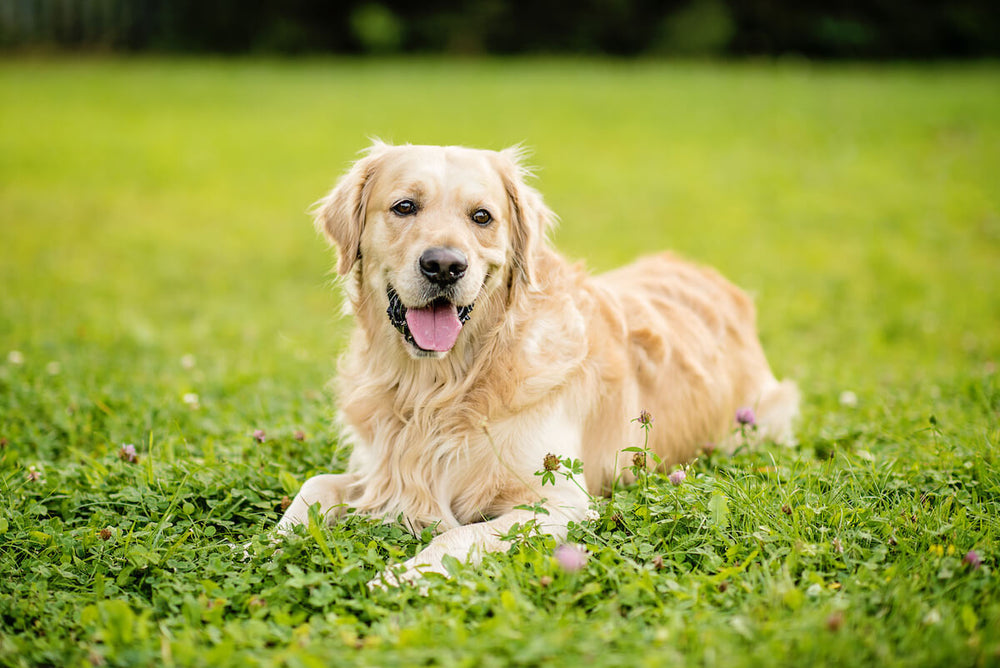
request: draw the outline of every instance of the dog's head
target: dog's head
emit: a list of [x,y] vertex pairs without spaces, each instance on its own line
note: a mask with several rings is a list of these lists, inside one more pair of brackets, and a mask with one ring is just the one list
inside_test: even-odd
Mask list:
[[316,210],[316,224],[338,248],[337,272],[349,276],[349,295],[356,304],[377,303],[386,312],[382,325],[396,329],[400,343],[413,357],[442,357],[456,345],[468,320],[477,318],[476,305],[499,289],[532,284],[535,255],[545,243],[545,235],[554,218],[536,191],[525,184],[520,149],[514,148],[498,152],[455,147],[419,146],[393,146],[377,142],[358,160]]

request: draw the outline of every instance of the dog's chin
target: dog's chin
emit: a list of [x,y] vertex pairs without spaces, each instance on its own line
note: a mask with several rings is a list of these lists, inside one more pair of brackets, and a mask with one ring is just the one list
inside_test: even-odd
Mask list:
[[[467,305],[455,305],[448,297],[440,296],[419,307],[407,307],[392,286],[388,284],[387,289],[388,306],[386,312],[390,325],[397,331],[408,354],[415,359],[440,359],[446,357],[456,344],[464,326],[471,316],[475,302]],[[407,314],[411,309],[415,311],[424,311],[433,310],[450,315],[450,327],[459,329],[449,338],[450,344],[445,348],[438,341],[434,341],[435,334],[414,334]],[[432,339],[431,344],[427,340],[428,336]]]
[[432,351],[423,349],[415,344],[405,341],[403,346],[412,359],[441,359],[447,356],[452,351]]

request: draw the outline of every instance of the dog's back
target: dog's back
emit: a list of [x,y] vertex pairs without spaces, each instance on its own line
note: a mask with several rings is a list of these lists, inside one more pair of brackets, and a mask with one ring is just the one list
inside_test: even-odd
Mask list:
[[[626,425],[644,409],[650,413],[655,421],[650,433],[650,446],[668,465],[688,460],[707,445],[729,448],[735,445],[736,411],[746,406],[756,413],[755,440],[767,439],[786,443],[792,439],[792,422],[798,410],[798,392],[793,382],[775,380],[757,337],[755,309],[750,297],[715,271],[686,261],[671,254],[659,254],[593,278],[591,285],[605,318],[617,318],[626,328],[621,342],[597,341],[591,343],[600,357],[604,348],[625,345],[618,355],[629,367],[620,377],[617,392],[606,387],[606,395],[620,399],[607,399],[590,433],[607,433],[611,424]],[[620,447],[641,444],[639,432],[633,427]],[[593,443],[590,452],[608,448],[606,444]],[[607,468],[608,456],[600,457]]]

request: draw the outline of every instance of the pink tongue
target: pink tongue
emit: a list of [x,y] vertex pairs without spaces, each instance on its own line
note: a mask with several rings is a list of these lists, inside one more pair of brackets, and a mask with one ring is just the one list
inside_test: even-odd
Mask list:
[[458,318],[456,306],[452,304],[438,304],[419,309],[413,308],[407,309],[405,317],[411,333],[418,346],[426,350],[443,352],[451,349],[454,345],[462,326]]

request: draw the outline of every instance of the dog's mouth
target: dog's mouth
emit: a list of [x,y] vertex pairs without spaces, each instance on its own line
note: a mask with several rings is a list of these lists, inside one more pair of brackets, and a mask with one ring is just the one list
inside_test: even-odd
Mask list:
[[474,304],[458,306],[445,297],[439,297],[421,307],[408,307],[403,304],[391,284],[387,289],[388,302],[387,315],[391,323],[402,335],[405,340],[420,350],[427,352],[446,352],[454,347],[463,325],[470,319]]

